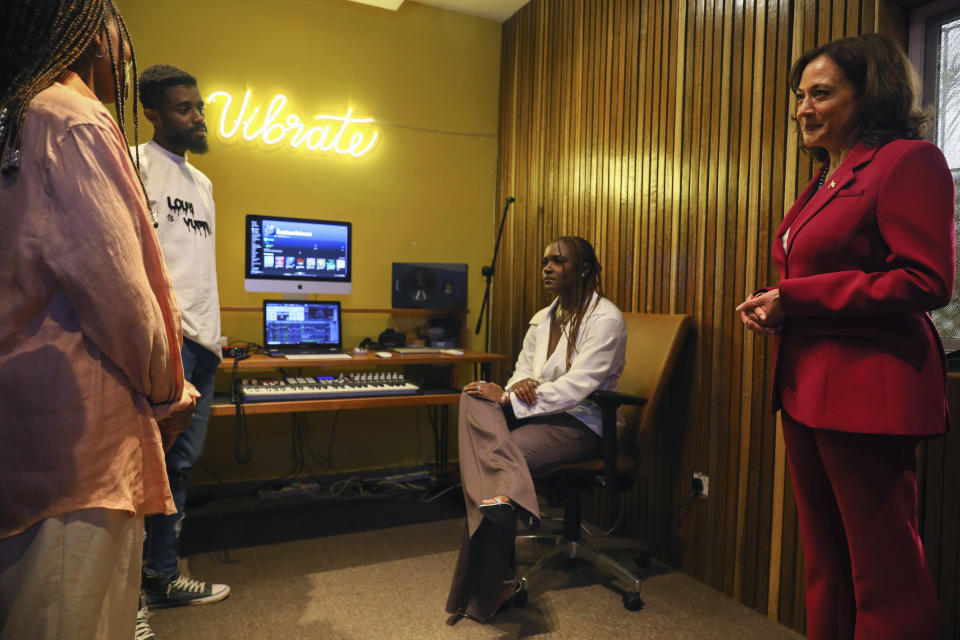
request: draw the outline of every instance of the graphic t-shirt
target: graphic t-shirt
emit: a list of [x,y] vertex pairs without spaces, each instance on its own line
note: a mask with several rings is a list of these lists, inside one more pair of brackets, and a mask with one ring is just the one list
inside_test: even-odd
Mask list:
[[152,140],[139,146],[141,173],[153,210],[157,217],[159,238],[164,257],[181,310],[184,336],[220,356],[219,338],[221,329],[216,268],[215,235],[215,209],[210,180],[183,157],[169,152]]

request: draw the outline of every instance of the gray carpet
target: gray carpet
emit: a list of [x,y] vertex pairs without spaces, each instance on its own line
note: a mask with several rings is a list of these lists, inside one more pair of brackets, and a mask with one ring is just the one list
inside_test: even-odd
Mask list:
[[[463,524],[459,518],[270,544],[192,554],[186,562],[186,571],[200,579],[231,584],[232,596],[217,604],[153,611],[150,620],[159,640],[281,640],[300,639],[317,640],[519,638],[675,640],[729,639],[800,640],[802,636],[733,601],[701,583],[659,564],[642,572],[644,609],[633,613],[622,606],[618,584],[599,578],[584,564],[570,572],[561,560],[538,574],[531,582],[529,601],[525,608],[506,610],[485,626],[465,619],[449,627],[443,608]],[[517,547],[521,568],[535,559],[541,549],[527,544]],[[610,555],[628,561],[630,553],[613,547]]]

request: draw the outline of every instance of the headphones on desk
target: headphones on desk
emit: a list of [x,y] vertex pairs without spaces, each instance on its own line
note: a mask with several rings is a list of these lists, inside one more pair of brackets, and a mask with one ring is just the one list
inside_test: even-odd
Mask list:
[[393,329],[387,329],[379,335],[377,342],[368,337],[363,339],[359,345],[359,349],[386,349],[405,346],[406,342],[406,335]]

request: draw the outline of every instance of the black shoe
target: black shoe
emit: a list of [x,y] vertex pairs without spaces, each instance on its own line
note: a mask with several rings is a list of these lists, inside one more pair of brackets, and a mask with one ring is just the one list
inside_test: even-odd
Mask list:
[[519,584],[516,580],[504,581],[509,586],[507,590],[509,594],[501,603],[497,609],[494,615],[505,612],[506,611],[515,605],[514,599],[520,590]]
[[211,584],[178,575],[171,580],[160,574],[144,574],[142,579],[143,589],[149,608],[158,608],[213,603],[224,599],[230,595],[230,587],[223,584]]

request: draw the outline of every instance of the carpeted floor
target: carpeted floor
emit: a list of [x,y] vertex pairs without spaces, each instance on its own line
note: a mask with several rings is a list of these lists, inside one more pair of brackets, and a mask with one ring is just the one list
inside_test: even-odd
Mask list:
[[[425,505],[414,499],[396,500],[370,500],[336,504],[290,504],[257,509],[197,508],[184,530],[185,570],[199,579],[230,584],[233,594],[221,603],[151,612],[151,624],[160,640],[316,640],[519,638],[675,640],[729,639],[798,640],[803,637],[688,577],[659,564],[642,572],[644,609],[633,613],[622,606],[620,586],[596,575],[584,564],[571,572],[559,560],[531,580],[529,602],[524,608],[506,610],[485,626],[465,619],[450,627],[443,609],[463,524],[455,504]],[[517,547],[521,566],[532,563],[542,550],[526,543]],[[632,555],[613,539],[605,540],[612,556],[628,562]]]

